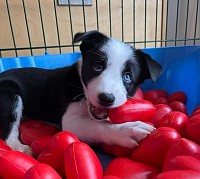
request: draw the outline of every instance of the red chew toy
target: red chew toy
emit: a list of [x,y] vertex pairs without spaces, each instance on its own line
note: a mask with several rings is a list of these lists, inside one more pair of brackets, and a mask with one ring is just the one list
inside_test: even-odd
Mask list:
[[0,176],[1,176],[6,179],[16,178],[17,179],[23,179],[25,174],[29,168],[30,168],[39,162],[30,156],[26,154],[16,151],[8,151],[6,152],[0,156],[0,165],[1,163],[0,172]]
[[31,146],[32,142],[38,138],[44,136],[48,135],[52,135],[56,134],[59,130],[57,127],[49,125],[47,125],[47,124],[39,128],[31,127],[29,127],[23,130],[21,134],[20,138],[24,145],[25,144]]
[[170,146],[176,142],[181,138],[178,132],[175,130],[171,128],[167,127],[161,127],[154,131],[149,135],[148,134],[147,138],[142,141],[141,142],[138,148],[134,149],[131,155],[131,158],[135,161],[141,162],[155,167],[156,168],[160,170],[164,161],[166,155]]
[[167,101],[168,99],[168,104],[170,104],[175,101],[179,101],[185,104],[187,99],[187,97],[185,93],[181,91],[177,91],[173,93],[168,97]]
[[11,149],[5,142],[5,140],[4,142],[1,138],[0,141],[0,150],[3,151],[10,151]]
[[77,179],[75,178],[82,179],[98,179],[102,178],[103,174],[103,170],[101,164],[99,160],[93,151],[89,146],[84,143],[80,142],[74,142],[66,149],[65,154],[65,166],[66,178],[71,179]]
[[182,137],[185,137],[186,134],[185,133],[186,124],[188,123],[188,118],[184,113],[177,111],[173,111],[171,112],[170,112],[162,117],[162,118],[159,122],[158,127],[170,127],[176,129]]
[[199,134],[200,128],[200,114],[196,114],[198,115],[194,115],[191,119],[190,117],[189,121],[186,125],[186,132],[187,136],[195,142],[199,144],[200,144],[200,132]]
[[104,151],[109,154],[114,155],[118,157],[129,157],[133,149],[131,148],[124,147],[117,145],[111,145],[103,144],[101,145]]
[[200,114],[200,109],[196,109],[198,110],[194,110],[191,115],[190,118],[191,118],[199,114]]
[[51,140],[52,142],[53,135],[45,135],[47,136],[40,137],[33,141],[31,147],[32,151],[34,155],[35,156],[39,156],[40,154],[41,153],[46,150],[50,150]]
[[180,170],[192,170],[196,171],[200,173],[200,160],[195,158],[191,156],[184,155],[182,156],[177,156],[173,158],[172,158],[166,162],[165,161],[165,165],[164,167],[165,171]]
[[113,123],[122,123],[126,122],[143,121],[147,121],[155,114],[156,110],[156,109],[152,103],[148,101],[144,100],[140,100],[135,98],[130,98],[130,99],[126,101],[126,103],[119,107],[111,109],[108,111],[108,115],[110,119]]
[[133,161],[132,160],[127,158],[123,158],[119,157],[110,162],[105,172],[105,175],[112,175],[120,177],[118,178],[135,179],[143,179],[152,178],[158,174],[159,173],[156,169],[151,166]]
[[19,128],[19,132],[21,133],[26,129],[31,127],[32,128],[41,128],[46,125],[46,123],[42,121],[38,120],[26,120],[22,122],[21,123]]
[[142,90],[140,89],[142,88],[138,88],[135,93],[134,96],[134,98],[143,100],[144,99],[144,95]]
[[162,173],[156,176],[154,179],[173,179],[171,178],[176,179],[199,179],[200,177],[200,173],[196,171],[190,170],[176,170],[174,171],[170,171]]
[[164,116],[168,113],[172,111],[172,110],[168,105],[164,104],[157,104],[156,106],[155,104],[156,111],[155,115],[148,121],[152,123],[153,123],[155,127],[158,127],[158,125],[163,116]]
[[53,168],[48,165],[39,163],[40,164],[37,164],[30,168],[26,173],[24,179],[61,179],[61,178],[58,174]]
[[179,111],[187,115],[188,115],[187,109],[185,104],[179,101],[175,101],[171,103],[169,104],[171,105],[169,105],[173,111]]
[[51,158],[53,158],[53,166],[59,174],[59,175],[63,177],[65,176],[64,167],[64,155],[66,150],[69,146],[71,143],[75,142],[79,142],[79,141],[76,137],[76,136],[69,132],[65,131],[64,131],[56,134],[53,138],[51,144],[51,154],[52,154]]
[[192,141],[184,138],[181,138],[181,139],[172,145],[169,149],[166,156],[162,170],[164,171],[168,170],[165,168],[168,168],[167,165],[169,163],[169,159],[170,160],[177,156],[185,155],[194,157],[198,159],[200,159],[200,146]]
[[168,93],[164,90],[150,90],[146,92],[144,92],[144,99],[149,101],[153,103],[153,104],[157,104],[162,103],[166,104],[168,96]]

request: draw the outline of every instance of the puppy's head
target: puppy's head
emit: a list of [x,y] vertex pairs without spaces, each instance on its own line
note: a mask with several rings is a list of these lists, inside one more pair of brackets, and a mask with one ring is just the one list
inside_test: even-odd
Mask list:
[[81,33],[77,33],[73,39],[73,43],[77,42],[82,41],[80,48],[82,54],[82,58],[78,62],[79,69],[79,73],[81,78],[87,100],[88,101],[89,111],[93,119],[103,119],[107,117],[107,108],[114,108],[119,106],[126,102],[127,99],[133,96],[136,91],[137,87],[147,79],[151,78],[154,82],[162,71],[162,67],[147,54],[128,45],[112,38],[107,37],[103,34],[96,31],[91,31],[89,32]]

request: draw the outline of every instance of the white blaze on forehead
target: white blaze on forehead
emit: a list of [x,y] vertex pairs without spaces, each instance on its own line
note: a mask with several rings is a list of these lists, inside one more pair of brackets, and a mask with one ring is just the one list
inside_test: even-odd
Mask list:
[[127,92],[122,80],[122,73],[124,69],[126,61],[127,61],[133,58],[133,51],[131,47],[119,41],[112,39],[111,39],[100,49],[105,55],[106,53],[107,61],[106,67],[104,70],[98,77],[93,79],[88,85],[88,92],[89,92],[88,96],[93,104],[93,105],[98,104],[98,94],[103,92],[108,93],[112,93],[115,97],[115,101],[112,107],[117,107],[123,104],[127,99]]
[[118,66],[122,67],[125,62],[133,57],[133,52],[132,48],[128,45],[119,41],[114,39],[110,39],[100,50],[106,54],[108,59],[108,63],[113,63],[112,65]]

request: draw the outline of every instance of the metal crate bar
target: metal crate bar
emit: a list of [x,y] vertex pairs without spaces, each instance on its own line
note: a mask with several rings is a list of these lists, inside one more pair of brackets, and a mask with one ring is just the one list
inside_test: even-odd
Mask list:
[[111,10],[112,12],[111,8],[112,10],[111,5],[111,0],[109,0],[108,3],[109,19],[109,31],[110,35],[109,33],[110,37],[112,37],[112,14]]
[[157,31],[158,17],[158,0],[156,0],[156,10],[155,17],[156,21],[155,26],[155,47],[157,47]]
[[[168,31],[168,20],[169,6],[169,0],[167,0],[166,5],[166,18],[165,27],[166,25],[165,30],[165,39],[167,40],[169,38],[167,37]],[[165,46],[167,46],[167,41],[166,41],[165,42]],[[164,4],[164,3],[163,2],[163,4]]]
[[[188,22],[189,10],[189,0],[187,0],[187,5],[186,18],[185,32],[185,40],[187,37]],[[186,40],[184,41],[184,45],[186,45]]]
[[133,44],[135,44],[135,21],[136,19],[135,14],[136,16],[135,11],[135,0],[133,0]]
[[97,29],[99,32],[99,20],[98,7],[98,0],[96,0],[96,17]]
[[24,15],[26,26],[28,38],[30,48],[30,52],[32,56],[33,54],[32,47],[30,34],[29,29],[29,27],[27,17],[25,4],[24,0],[22,0],[23,8],[24,12]]
[[121,28],[122,32],[122,41],[124,41],[124,2],[125,1],[121,0],[121,15],[122,19],[121,17],[122,23],[121,21],[122,25],[122,30]]
[[[73,23],[72,18],[71,7],[70,0],[68,0],[68,5],[69,3],[68,7],[69,15],[70,24],[71,36],[72,40],[74,35],[73,29],[73,27],[72,23],[73,25],[72,21]],[[74,44],[72,44],[73,53],[75,51]]]
[[[161,34],[160,38],[163,39],[164,38],[163,36],[164,26],[163,28],[164,24],[163,26],[164,22],[164,0],[162,0],[161,11]],[[162,47],[163,45],[161,42],[160,46]]]
[[[12,24],[11,17],[10,13],[8,0],[6,0],[6,5],[9,19],[10,28],[13,41],[14,49],[18,48],[16,47],[16,43],[14,33]],[[15,50],[15,55],[18,56],[17,50]]]
[[178,27],[179,13],[179,0],[177,0],[177,6],[176,19],[176,25],[175,38],[175,47],[177,44],[177,40],[176,42],[178,31]]
[[85,33],[87,31],[86,24],[86,20],[85,7],[84,0],[82,0],[82,7],[83,15],[84,29]]
[[60,36],[58,22],[57,14],[56,5],[56,0],[52,0],[54,1],[54,11],[56,24],[56,28],[58,40],[59,49],[60,55],[62,52],[60,46]]
[[195,41],[196,37],[197,27],[198,20],[199,6],[199,0],[197,0],[196,9],[196,15],[195,24],[194,37],[194,44],[193,42],[194,46],[196,43],[196,39]]
[[146,25],[147,21],[147,0],[145,0],[145,6],[144,4],[145,8],[145,10],[144,14],[145,12],[144,17],[144,46],[146,49],[146,45],[147,37],[146,39],[147,31],[146,27],[147,29],[147,23]]
[[38,0],[38,4],[40,17],[41,24],[43,37],[44,46],[45,50],[47,50],[46,48],[47,44],[46,46],[46,41],[45,34],[43,21],[42,12],[40,1],[41,0]]

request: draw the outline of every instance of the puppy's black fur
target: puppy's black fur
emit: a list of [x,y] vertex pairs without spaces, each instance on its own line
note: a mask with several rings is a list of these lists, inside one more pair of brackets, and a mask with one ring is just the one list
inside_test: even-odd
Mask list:
[[3,139],[7,138],[15,118],[12,113],[15,102],[16,95],[18,95],[22,98],[23,102],[23,112],[28,118],[32,119],[36,119],[45,120],[51,122],[60,122],[61,118],[70,102],[79,100],[79,98],[75,98],[80,94],[84,94],[83,93],[82,85],[75,65],[70,67],[66,67],[53,70],[49,70],[36,68],[31,68],[15,69],[4,72],[0,75],[0,118],[1,134]]

